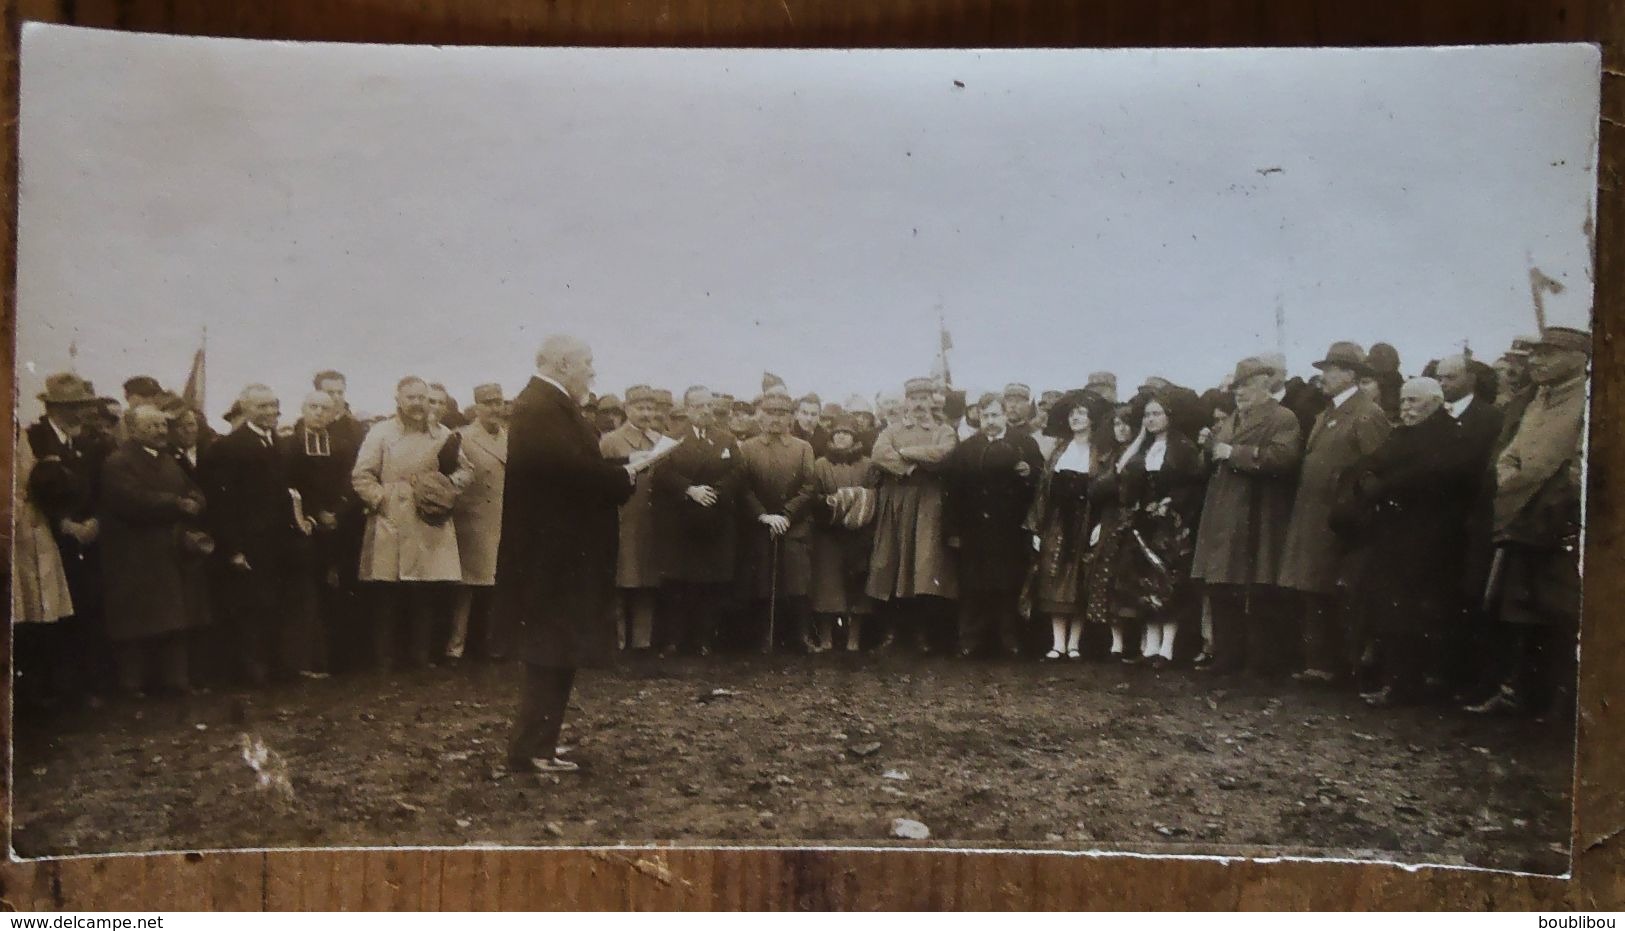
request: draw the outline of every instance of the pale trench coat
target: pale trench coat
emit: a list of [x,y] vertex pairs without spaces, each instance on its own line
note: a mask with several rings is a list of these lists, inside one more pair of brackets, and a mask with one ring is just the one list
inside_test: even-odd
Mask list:
[[476,422],[460,428],[458,432],[462,437],[462,452],[474,470],[471,480],[459,495],[453,517],[464,585],[491,586],[495,584],[496,562],[501,533],[502,504],[507,460],[508,432],[505,426],[495,437]]
[[48,623],[73,615],[73,607],[59,550],[48,520],[27,494],[29,476],[35,464],[31,444],[25,439],[15,445],[14,509],[15,521],[12,568],[12,615],[14,623]]
[[[407,429],[398,416],[376,424],[365,437],[352,472],[352,483],[368,512],[358,572],[359,581],[459,582],[463,576],[454,520],[433,527],[421,520],[415,509],[410,479],[416,473],[436,470],[438,453],[451,434],[451,429],[434,423],[427,432]],[[473,469],[465,453],[460,452],[458,468],[448,479],[460,491],[473,479]]]

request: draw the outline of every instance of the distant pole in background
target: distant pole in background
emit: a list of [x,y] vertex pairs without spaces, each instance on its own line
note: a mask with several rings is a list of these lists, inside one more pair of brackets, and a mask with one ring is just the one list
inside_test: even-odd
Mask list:
[[1276,351],[1285,356],[1286,350],[1286,328],[1284,306],[1281,297],[1278,293],[1276,297],[1275,313]]
[[1531,262],[1529,270],[1530,285],[1537,327],[1537,332],[1543,332],[1547,325],[1544,304],[1544,295],[1548,293],[1553,294],[1561,294],[1566,289],[1562,283],[1549,277]]
[[195,352],[182,395],[183,402],[198,413],[199,418],[206,420],[205,382],[206,369],[207,328],[204,324],[199,349]]
[[76,337],[70,339],[68,350],[68,367],[70,372],[77,374],[77,360],[78,350]]
[[937,367],[937,374],[945,387],[951,387],[952,383],[951,374],[948,357],[948,353],[953,347],[951,336],[946,327],[945,318],[939,308],[939,353]]

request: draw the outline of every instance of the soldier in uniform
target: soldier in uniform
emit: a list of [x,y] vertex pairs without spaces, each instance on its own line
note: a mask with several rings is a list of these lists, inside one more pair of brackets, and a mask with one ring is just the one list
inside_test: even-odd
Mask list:
[[1587,373],[1591,349],[1591,333],[1566,327],[1549,327],[1530,349],[1528,372],[1534,392],[1503,428],[1501,449],[1495,461],[1496,488],[1493,517],[1493,538],[1496,549],[1485,598],[1503,628],[1495,674],[1501,686],[1488,700],[1467,710],[1482,713],[1541,710],[1562,694],[1565,703],[1571,702],[1580,606],[1579,546],[1581,523],[1581,480]]
[[[661,584],[658,544],[653,524],[652,489],[652,472],[645,470],[638,475],[633,496],[619,507],[619,544],[615,577],[622,634],[620,640],[623,648],[644,652],[651,647],[658,592]],[[655,426],[659,393],[644,384],[626,389],[627,422],[600,440],[600,451],[606,459],[630,461],[634,453],[649,453],[663,437]]]
[[931,411],[934,384],[929,378],[915,378],[905,382],[905,413],[899,421],[888,427],[877,437],[872,459],[882,476],[877,498],[874,551],[871,556],[867,595],[888,606],[881,648],[891,645],[899,625],[910,626],[921,652],[931,652],[933,632],[948,626],[949,601],[958,597],[957,568],[944,533],[942,467],[958,441],[953,428],[936,422]]
[[[788,398],[768,394],[759,400],[764,432],[740,445],[743,476],[744,533],[743,594],[751,605],[760,635],[758,642],[763,652],[771,652],[774,637],[812,653],[812,621],[808,599],[811,575],[809,503],[813,485],[814,454],[810,443],[789,434],[793,407]],[[767,621],[771,611],[778,619],[778,632],[770,631]]]

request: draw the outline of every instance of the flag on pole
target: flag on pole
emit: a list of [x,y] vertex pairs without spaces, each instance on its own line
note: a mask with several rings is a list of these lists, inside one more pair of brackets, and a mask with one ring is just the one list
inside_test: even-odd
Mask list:
[[182,395],[183,402],[198,413],[199,418],[206,418],[205,395],[206,347],[206,327],[203,333],[202,343],[195,353]]
[[948,352],[954,347],[951,336],[945,325],[945,321],[939,313],[939,331],[940,335],[938,360],[933,375],[946,387],[952,385],[951,374],[948,358]]

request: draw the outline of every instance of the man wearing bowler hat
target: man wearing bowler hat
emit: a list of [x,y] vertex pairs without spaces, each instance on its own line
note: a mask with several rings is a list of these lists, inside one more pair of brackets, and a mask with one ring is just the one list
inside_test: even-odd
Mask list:
[[1386,415],[1376,402],[1359,390],[1358,380],[1371,372],[1363,349],[1353,342],[1335,342],[1323,360],[1313,363],[1322,373],[1322,390],[1331,402],[1317,417],[1305,442],[1303,461],[1281,568],[1281,586],[1300,594],[1305,667],[1295,678],[1327,682],[1351,679],[1358,654],[1360,631],[1350,628],[1351,619],[1344,613],[1341,573],[1352,546],[1329,528],[1329,520],[1343,474],[1379,448],[1392,428]]

